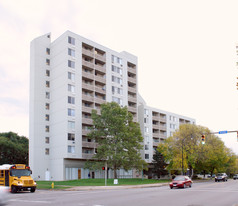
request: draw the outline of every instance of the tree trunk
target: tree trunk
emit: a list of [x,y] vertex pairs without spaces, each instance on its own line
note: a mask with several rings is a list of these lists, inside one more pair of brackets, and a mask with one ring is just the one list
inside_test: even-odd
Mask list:
[[114,167],[114,179],[117,179],[117,168],[115,164]]

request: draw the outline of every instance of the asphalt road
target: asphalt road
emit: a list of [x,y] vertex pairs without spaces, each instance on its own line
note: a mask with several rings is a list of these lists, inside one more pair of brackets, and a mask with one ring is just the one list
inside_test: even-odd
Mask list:
[[194,183],[192,188],[178,189],[171,189],[167,186],[159,187],[144,188],[122,189],[99,190],[77,191],[56,191],[38,190],[34,193],[25,192],[14,194],[10,194],[9,206],[48,206],[46,205],[55,206],[151,206],[155,205],[162,206],[238,206],[238,180],[228,180],[228,182],[216,182],[212,181],[200,183]]

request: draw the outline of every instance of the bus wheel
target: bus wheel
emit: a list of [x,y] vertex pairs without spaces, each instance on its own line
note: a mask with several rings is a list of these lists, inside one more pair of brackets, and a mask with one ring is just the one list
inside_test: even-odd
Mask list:
[[30,192],[33,192],[31,193],[35,192],[35,188],[31,188]]
[[11,190],[12,193],[16,193],[17,191],[17,189],[14,185],[13,187],[12,185]]

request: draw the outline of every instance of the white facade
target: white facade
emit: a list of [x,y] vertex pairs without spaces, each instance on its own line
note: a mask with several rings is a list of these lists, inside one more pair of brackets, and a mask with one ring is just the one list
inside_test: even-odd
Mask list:
[[153,155],[159,143],[164,141],[164,140],[170,136],[172,136],[174,131],[178,130],[180,125],[183,124],[195,124],[195,119],[194,119],[173,113],[155,108],[150,107],[146,105],[146,103],[139,94],[138,103],[138,116],[139,116],[138,120],[140,124],[141,128],[141,131],[144,138],[144,151],[143,156],[146,162],[148,163],[152,163],[153,159]]
[[[87,138],[88,127],[92,125],[91,112],[92,109],[99,109],[102,103],[114,101],[123,106],[128,106],[128,110],[132,112],[135,121],[137,121],[137,57],[126,52],[119,53],[102,46],[69,31],[68,31],[52,42],[50,33],[34,39],[31,43],[30,94],[30,138],[29,147],[30,165],[33,171],[33,177],[41,180],[48,179],[59,180],[75,178],[88,178],[88,171],[84,171],[83,167],[86,160],[91,158],[95,151],[95,143]],[[93,173],[94,177],[101,174]]]

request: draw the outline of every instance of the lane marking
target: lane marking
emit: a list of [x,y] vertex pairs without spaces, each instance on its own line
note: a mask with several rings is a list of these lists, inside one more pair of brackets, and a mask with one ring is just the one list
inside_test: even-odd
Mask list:
[[23,202],[36,203],[46,203],[47,204],[52,202],[49,201],[44,201],[30,200],[25,200],[15,199],[11,199],[8,201],[17,202]]

